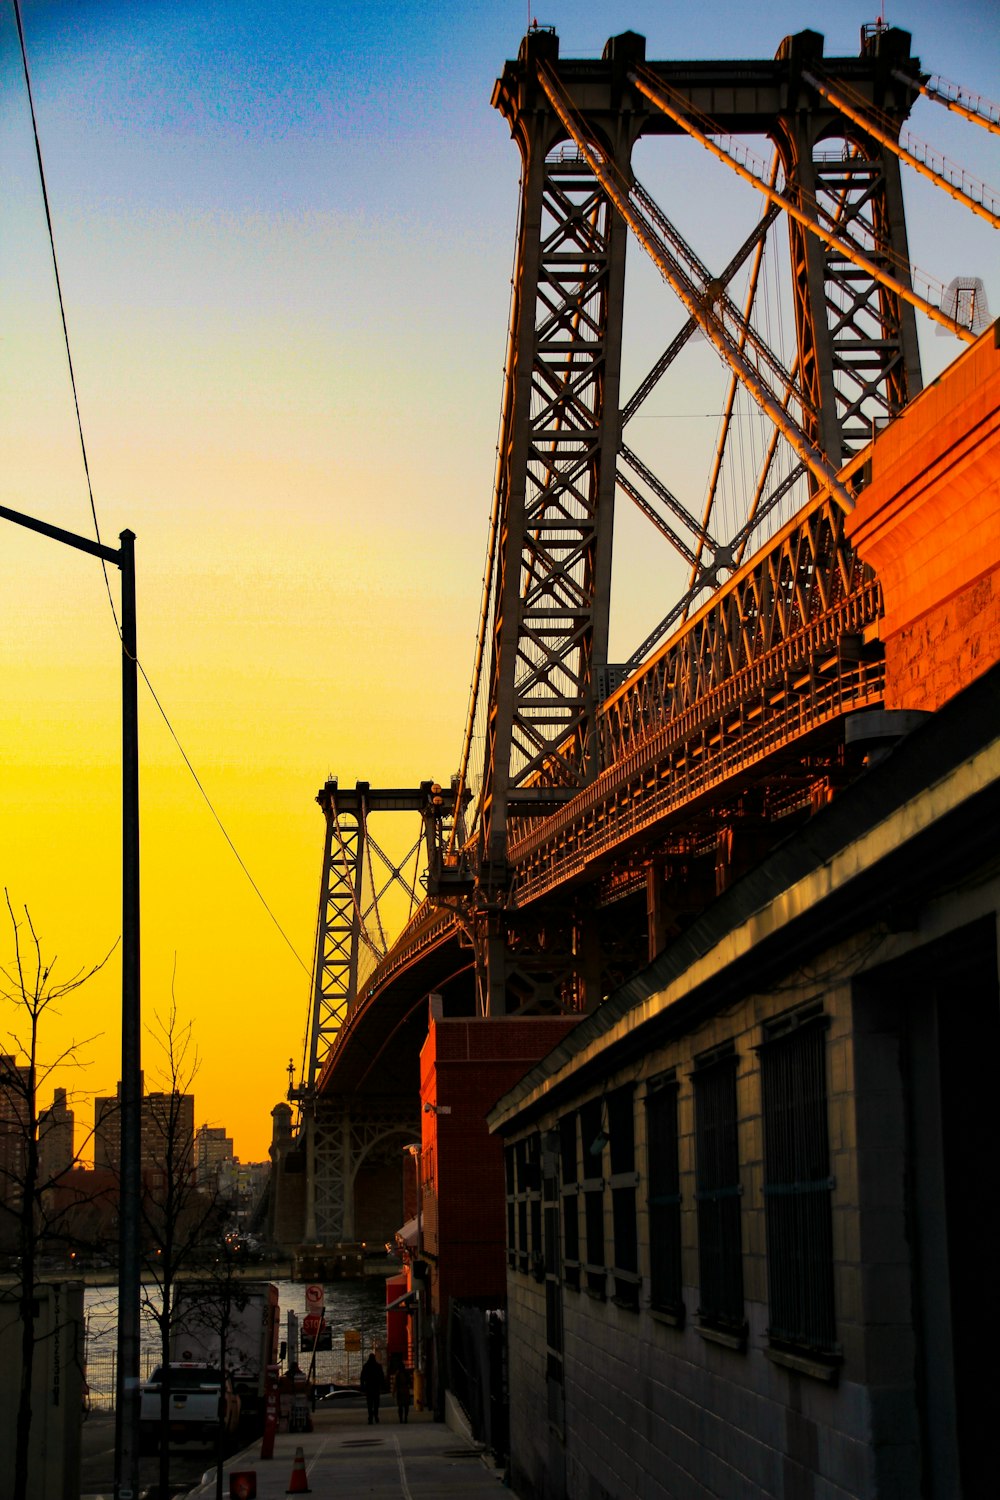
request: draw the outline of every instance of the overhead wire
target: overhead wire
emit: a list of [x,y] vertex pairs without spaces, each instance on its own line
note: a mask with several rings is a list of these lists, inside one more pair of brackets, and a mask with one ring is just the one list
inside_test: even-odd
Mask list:
[[[62,327],[79,440],[90,508],[96,539],[103,545],[94,494],[71,347],[48,192],[36,115],[19,0],[12,0],[32,127],[36,159]],[[307,974],[311,973],[264,896],[232,839],[194,767],[141,661],[135,656],[135,664],[189,772],[239,865],[269,917],[298,963]],[[106,562],[102,557],[101,564],[111,612],[122,649],[126,651],[121,624],[110,585]]]
[[[103,545],[96,509],[72,355],[61,280],[55,246],[53,227],[34,102],[19,0],[12,0],[30,116],[43,205],[48,235],[70,381],[90,508],[97,541]],[[120,638],[121,628],[110,585],[106,562],[102,557],[101,564],[110,606]]]

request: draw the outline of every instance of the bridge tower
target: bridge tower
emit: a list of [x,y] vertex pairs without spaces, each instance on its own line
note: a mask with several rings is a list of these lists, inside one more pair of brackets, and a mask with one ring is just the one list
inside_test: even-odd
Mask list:
[[[609,39],[600,62],[561,60],[555,31],[533,26],[496,85],[492,101],[508,123],[523,160],[516,268],[496,485],[492,577],[480,653],[486,658],[485,767],[475,816],[480,1007],[484,1014],[590,1009],[603,998],[602,955],[594,913],[571,895],[519,912],[507,862],[511,843],[596,779],[595,711],[627,671],[608,663],[611,563],[616,490],[650,510],[636,476],[669,516],[659,527],[691,566],[691,587],[664,629],[753,549],[754,528],[775,502],[747,504],[747,515],[731,537],[691,513],[625,444],[624,427],[692,334],[701,327],[790,442],[810,492],[829,482],[845,510],[853,501],[835,479],[844,462],[920,390],[921,381],[898,159],[842,105],[846,95],[896,136],[918,92],[920,70],[907,33],[879,25],[863,32],[860,57],[823,59],[823,38],[809,31],[785,40],[773,61],[646,63],[644,38],[629,32]],[[783,180],[759,229],[724,267],[705,267],[664,212],[636,183],[630,159],[641,136],[687,134],[697,139],[756,135],[773,143]],[[798,359],[788,371],[758,335],[727,333],[728,283],[784,207],[788,214]],[[689,321],[633,396],[623,403],[620,387],[626,239],[632,229],[686,305]],[[646,940],[652,942],[657,919],[653,901]]]
[[[290,1159],[301,1176],[303,1246],[350,1246],[372,1234],[372,1226],[393,1217],[392,1200],[399,1192],[401,1143],[412,1138],[420,1123],[415,1088],[409,1097],[388,1086],[380,1093],[360,1097],[321,1088],[324,1066],[357,1005],[359,986],[368,970],[386,954],[390,916],[383,910],[394,893],[407,919],[424,895],[421,876],[425,824],[441,822],[442,788],[428,780],[413,788],[374,788],[365,780],[344,788],[331,776],[316,795],[325,823],[311,1009],[302,1082],[288,1094],[299,1105],[301,1117],[296,1156],[286,1150],[280,1164],[286,1173]],[[370,816],[392,812],[418,813],[418,837],[398,864],[374,841],[369,828]]]

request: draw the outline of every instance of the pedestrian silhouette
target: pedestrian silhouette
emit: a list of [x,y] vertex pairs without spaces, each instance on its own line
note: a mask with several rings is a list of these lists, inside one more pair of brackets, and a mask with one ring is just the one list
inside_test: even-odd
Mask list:
[[407,1422],[411,1401],[411,1391],[410,1374],[405,1365],[400,1365],[395,1374],[395,1389],[398,1417],[399,1422]]
[[380,1398],[385,1385],[385,1376],[383,1368],[373,1351],[362,1368],[359,1384],[366,1395],[369,1425],[380,1420],[379,1414]]

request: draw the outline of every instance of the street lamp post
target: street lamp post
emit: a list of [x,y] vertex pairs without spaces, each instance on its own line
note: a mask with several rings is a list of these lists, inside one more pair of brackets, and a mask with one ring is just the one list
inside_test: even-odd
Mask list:
[[122,1004],[121,1137],[119,1201],[119,1294],[116,1385],[115,1500],[138,1500],[139,1478],[138,1459],[140,1299],[139,1212],[141,1186],[141,1056],[138,750],[137,705],[137,660],[134,535],[129,529],[121,532],[119,551],[6,507],[0,506],[0,517],[119,567],[121,575],[122,709]]

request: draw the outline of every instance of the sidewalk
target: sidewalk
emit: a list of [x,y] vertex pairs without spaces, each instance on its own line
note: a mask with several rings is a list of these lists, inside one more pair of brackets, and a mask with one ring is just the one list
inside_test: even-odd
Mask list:
[[[502,1473],[491,1466],[465,1433],[433,1421],[430,1414],[411,1411],[408,1423],[399,1424],[394,1406],[385,1400],[378,1425],[368,1425],[365,1409],[316,1410],[313,1433],[277,1435],[273,1460],[261,1461],[259,1442],[223,1465],[223,1498],[229,1500],[231,1472],[255,1472],[257,1500],[283,1500],[290,1484],[296,1448],[302,1446],[309,1491],[317,1500],[471,1500],[492,1495],[497,1500],[509,1500],[513,1493],[502,1485]],[[216,1491],[214,1468],[189,1494],[188,1500],[212,1500]]]

